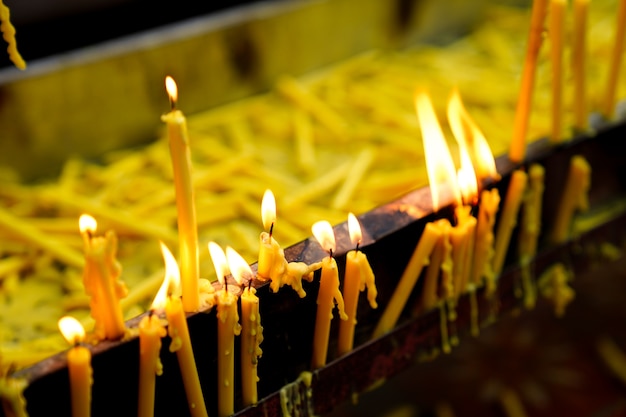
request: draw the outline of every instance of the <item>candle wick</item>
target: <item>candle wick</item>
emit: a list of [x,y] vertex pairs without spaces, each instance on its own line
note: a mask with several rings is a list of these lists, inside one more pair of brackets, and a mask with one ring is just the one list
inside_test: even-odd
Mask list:
[[332,258],[333,256],[333,249],[331,249],[333,248],[329,249],[329,257]]
[[270,226],[269,233],[269,237],[271,238],[273,233],[274,223],[273,221]]
[[171,111],[174,111],[176,108],[176,102],[170,94],[169,99],[170,107]]
[[358,251],[359,251],[360,241],[356,243],[356,245],[355,250]]
[[250,292],[251,288],[252,280],[254,279],[250,278],[248,282],[248,289]]
[[152,317],[154,313],[154,309],[150,309],[148,313],[148,317],[150,318]]
[[226,277],[224,277],[224,291],[226,291],[227,293],[228,289],[228,281]]

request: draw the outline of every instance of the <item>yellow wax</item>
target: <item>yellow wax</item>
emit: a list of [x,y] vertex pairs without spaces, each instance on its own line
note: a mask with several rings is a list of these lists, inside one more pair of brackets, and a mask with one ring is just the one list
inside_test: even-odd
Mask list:
[[341,320],[347,320],[343,297],[339,289],[339,283],[337,265],[334,257],[328,256],[322,262],[320,285],[317,301],[317,309],[314,335],[312,359],[312,366],[314,370],[323,367],[326,363],[331,321],[333,317],[332,311],[336,301]]
[[572,47],[572,70],[574,89],[574,100],[573,104],[574,122],[574,127],[580,131],[586,131],[588,128],[588,115],[586,99],[586,38],[587,24],[588,6],[589,0],[574,0],[574,13],[573,24]]
[[67,356],[71,395],[72,417],[88,417],[91,413],[91,391],[92,381],[91,354],[90,350],[83,346],[77,345],[69,350]]
[[563,107],[562,103],[563,87],[563,67],[564,31],[566,0],[551,0],[550,4],[549,21],[550,51],[550,55],[552,67],[552,105],[551,109],[552,113],[552,131],[549,139],[554,143],[562,142],[564,138],[562,130],[563,120]]
[[286,267],[286,261],[283,250],[275,239],[268,232],[262,232],[260,235],[260,245],[257,269],[257,277],[264,280],[271,279],[272,283],[270,284],[272,291],[277,292],[281,285],[281,278],[285,271]]
[[198,310],[200,306],[199,287],[198,239],[194,191],[192,184],[192,169],[188,135],[187,131],[186,118],[180,110],[174,110],[162,116],[162,120],[167,124],[176,195],[176,199],[178,215],[179,252],[182,284],[182,296],[184,311],[193,312]]
[[621,73],[621,67],[622,57],[624,53],[624,44],[626,33],[626,2],[622,0],[619,1],[614,44],[611,57],[607,83],[602,111],[605,117],[610,119],[614,117],[618,80]]
[[518,170],[513,172],[508,188],[502,212],[498,224],[495,240],[495,247],[493,261],[493,269],[494,277],[498,277],[502,271],[507,253],[512,232],[516,224],[519,210],[526,187],[528,176],[524,171]]
[[452,288],[452,295],[457,298],[466,291],[471,271],[474,248],[475,231],[477,220],[470,214],[471,206],[460,206],[455,209],[455,216],[457,220],[457,225],[450,230],[450,240],[452,247],[452,275],[453,279]]
[[0,0],[0,22],[1,20],[0,31],[2,32],[3,38],[8,44],[7,50],[9,54],[10,59],[19,70],[26,70],[26,65],[17,48],[17,44],[15,36],[16,31],[10,20],[10,9]]
[[237,308],[237,296],[231,293],[226,290],[218,291],[216,299],[217,303],[218,337],[217,343],[218,381],[218,417],[226,417],[234,414],[234,337],[240,334],[241,330]]
[[529,181],[529,186],[524,198],[521,217],[521,224],[520,228],[518,250],[520,261],[522,265],[527,264],[535,256],[537,249],[537,245],[541,227],[542,203],[544,184],[545,169],[539,164],[533,164],[529,169],[528,175]]
[[428,311],[436,306],[439,299],[440,277],[446,256],[449,257],[452,250],[452,246],[450,240],[450,231],[451,227],[450,222],[446,219],[440,219],[435,222],[441,233],[434,246],[428,267],[425,274],[421,297],[418,305],[420,312]]
[[161,375],[163,371],[162,364],[160,358],[161,340],[167,333],[166,329],[161,323],[160,318],[155,314],[143,317],[139,324],[139,339],[140,359],[139,382],[138,417],[150,417],[154,416],[154,403],[155,397],[156,375]]
[[258,358],[263,354],[260,345],[263,340],[263,330],[259,310],[259,301],[254,288],[249,287],[243,290],[241,297],[242,323],[241,338],[241,374],[242,396],[244,406],[256,404],[258,400],[257,389],[257,383],[259,379],[257,373]]
[[176,352],[185,389],[190,413],[192,417],[208,417],[199,379],[185,315],[181,299],[169,297],[166,306],[166,314],[168,322],[168,332],[171,339],[170,352]]
[[[346,265],[343,286],[343,293],[345,304],[345,309],[348,319],[340,321],[338,341],[338,354],[343,355],[349,352],[353,349],[355,327],[357,322],[356,318],[358,306],[359,294],[367,285],[369,297],[376,291],[374,274],[367,258],[363,252],[356,250],[350,250],[346,256]],[[377,308],[374,294],[373,298],[368,297],[372,308]]]
[[126,330],[120,300],[127,295],[127,289],[124,283],[118,280],[121,273],[121,266],[116,258],[117,244],[116,234],[110,230],[103,236],[92,237],[85,233],[85,267],[83,273],[83,279],[85,291],[90,297],[91,314],[95,321],[95,332],[98,337],[113,340],[121,338]]
[[580,155],[572,156],[568,176],[559,205],[557,215],[554,221],[551,239],[552,243],[563,243],[569,238],[572,219],[576,210],[586,210],[588,207],[587,193],[589,189],[591,180],[591,168],[587,161]]
[[489,190],[483,190],[481,194],[478,217],[476,227],[476,231],[474,247],[474,258],[469,282],[475,288],[481,286],[485,278],[488,285],[493,285],[494,275],[492,265],[492,259],[494,252],[494,238],[493,231],[496,215],[499,209],[500,197],[498,190],[496,188]]
[[395,326],[400,315],[419,277],[424,266],[429,263],[430,256],[436,243],[443,232],[433,223],[427,223],[425,227],[422,235],[412,255],[388,304],[375,329],[372,337],[377,338],[392,330]]
[[533,0],[532,13],[525,60],[522,72],[522,78],[515,115],[513,135],[509,155],[509,159],[513,162],[518,163],[524,161],[526,150],[526,139],[531,106],[537,59],[542,42],[542,34],[544,30],[544,24],[547,12],[547,0]]
[[7,375],[0,377],[0,400],[5,417],[29,417],[26,408],[26,402],[23,391],[29,384],[27,380],[23,378],[15,378]]

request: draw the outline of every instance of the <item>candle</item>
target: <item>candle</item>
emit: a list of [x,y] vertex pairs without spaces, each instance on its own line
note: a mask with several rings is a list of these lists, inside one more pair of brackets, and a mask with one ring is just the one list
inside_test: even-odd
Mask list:
[[[450,240],[451,224],[447,219],[439,219],[433,223],[439,228],[441,233],[434,246],[428,267],[425,274],[421,297],[417,307],[418,312],[424,312],[429,310],[436,306],[439,299],[440,285],[440,272],[442,276],[441,287],[444,288],[452,284],[450,279],[452,263],[452,245]],[[446,275],[445,284],[443,276]]]
[[209,242],[209,250],[217,275],[218,280],[223,286],[222,291],[218,291],[216,299],[217,305],[217,315],[218,333],[217,337],[218,389],[218,416],[225,417],[234,414],[234,337],[240,334],[241,330],[237,308],[237,296],[228,290],[225,277],[229,272],[227,260],[224,252],[219,245],[214,242]]
[[84,346],[81,346],[85,336],[85,332],[80,322],[73,317],[65,316],[60,319],[58,323],[61,332],[66,340],[73,346],[67,353],[67,359],[70,384],[72,417],[88,417],[91,413],[91,389],[93,381],[92,377],[91,356],[90,350]]
[[529,186],[523,201],[519,238],[518,251],[521,265],[525,265],[529,263],[535,255],[537,250],[538,239],[541,227],[542,202],[544,187],[545,168],[538,164],[532,164],[529,169],[528,174]]
[[470,276],[470,287],[475,288],[481,285],[483,278],[486,280],[488,291],[492,291],[495,281],[492,262],[494,251],[494,239],[493,230],[495,222],[495,218],[499,208],[500,198],[499,191],[495,188],[490,190],[483,190],[481,193],[477,223],[476,228],[474,257],[472,267],[472,272]]
[[276,205],[274,196],[271,190],[266,190],[262,200],[262,220],[265,230],[260,236],[260,245],[257,269],[257,276],[263,280],[272,279],[270,286],[273,292],[277,292],[282,285],[281,279],[285,271],[287,262],[284,257],[284,252],[276,240],[272,236],[274,225],[276,221]]
[[176,352],[190,413],[192,417],[208,417],[204,399],[198,375],[187,323],[182,301],[180,297],[180,272],[175,259],[167,247],[163,244],[161,247],[166,269],[165,275],[166,287],[172,290],[166,302],[165,310],[168,323],[168,333],[171,339],[169,351]]
[[587,22],[588,6],[589,0],[574,0],[574,10],[572,44],[572,69],[574,89],[574,100],[573,104],[574,122],[574,127],[579,131],[583,132],[588,130],[588,119],[586,97],[586,40]]
[[29,383],[24,377],[20,378],[13,377],[5,374],[0,376],[0,399],[5,416],[18,417],[29,417],[26,408],[26,401],[24,395],[24,389],[28,387]]
[[[140,359],[139,382],[138,417],[152,417],[154,414],[154,406],[156,379],[156,375],[161,375],[163,371],[163,367],[159,356],[162,344],[162,338],[166,336],[167,332],[160,319],[158,312],[164,309],[166,305],[167,295],[169,284],[169,280],[164,280],[154,299],[149,314],[143,317],[139,324],[139,341]],[[161,242],[161,250],[164,251],[164,244]]]
[[125,334],[126,328],[120,303],[120,299],[126,296],[128,291],[124,283],[119,280],[121,272],[121,266],[116,258],[117,244],[117,237],[113,230],[107,231],[104,236],[94,236],[97,226],[97,222],[93,217],[83,214],[79,220],[79,227],[84,239],[85,263],[83,274],[83,280],[85,291],[90,298],[91,314],[95,321],[95,333],[97,337],[112,340],[121,338]]
[[550,55],[552,67],[552,104],[551,108],[552,116],[552,131],[550,136],[550,140],[555,143],[563,141],[562,122],[562,116],[563,112],[562,99],[563,81],[562,77],[563,67],[562,62],[563,58],[564,28],[566,0],[550,0],[549,22],[550,50]]
[[331,321],[333,317],[332,311],[336,301],[341,320],[347,320],[348,316],[346,315],[343,297],[339,289],[339,283],[337,265],[333,255],[335,248],[335,241],[334,232],[331,225],[326,221],[319,221],[312,226],[312,230],[313,234],[322,248],[328,252],[329,256],[324,258],[322,262],[320,284],[317,300],[317,310],[314,336],[312,360],[312,368],[317,369],[323,367],[326,363]]
[[0,0],[0,18],[1,26],[0,28],[2,32],[3,38],[8,44],[7,50],[10,59],[18,69],[25,70],[27,66],[17,48],[17,44],[15,36],[16,31],[10,20],[10,9]]
[[557,214],[554,222],[550,240],[556,244],[565,242],[569,238],[573,215],[577,209],[583,211],[588,209],[588,200],[587,195],[591,181],[591,168],[585,158],[577,154],[571,158],[568,176],[558,208]]
[[[512,232],[516,224],[519,210],[526,187],[528,176],[523,170],[517,170],[512,173],[506,196],[501,216],[498,223],[495,240],[495,246],[493,260],[493,269],[494,277],[498,277],[502,270],[507,253]],[[491,286],[488,290],[487,295],[492,294],[495,287]]]
[[522,75],[513,128],[513,136],[509,153],[509,159],[515,163],[519,163],[523,161],[525,157],[526,147],[526,139],[531,106],[537,59],[542,42],[542,36],[544,29],[544,24],[547,12],[547,0],[533,0],[531,21],[524,64],[522,71]]
[[463,205],[455,209],[455,216],[458,224],[450,230],[450,240],[452,244],[452,278],[453,276],[452,295],[457,299],[467,288],[470,278],[473,257],[475,246],[475,238],[477,219],[470,214],[471,206]]
[[192,167],[187,130],[186,119],[183,113],[175,108],[178,96],[177,86],[174,80],[168,76],[165,81],[172,108],[170,112],[162,116],[161,120],[167,124],[168,133],[176,194],[176,199],[178,219],[179,246],[182,276],[182,299],[183,307],[186,312],[193,312],[198,310],[200,306],[199,285],[198,242],[194,193],[192,182]]
[[362,231],[358,220],[355,215],[349,212],[348,219],[348,226],[350,237],[355,249],[350,251],[346,255],[346,263],[343,287],[343,293],[345,304],[345,308],[347,319],[340,322],[338,342],[338,354],[343,355],[349,352],[353,349],[355,327],[357,323],[356,317],[359,297],[359,293],[367,287],[368,291],[368,299],[370,307],[376,309],[377,305],[376,301],[377,291],[375,284],[375,277],[366,255],[358,249],[362,238]]
[[624,52],[624,39],[626,35],[626,1],[620,0],[617,15],[617,21],[615,34],[615,38],[611,55],[607,86],[606,85],[605,95],[602,107],[602,111],[605,117],[609,119],[613,118],[616,104],[616,96],[618,81],[621,71],[622,56]]
[[424,266],[428,264],[430,260],[430,256],[437,241],[441,238],[442,232],[436,224],[429,222],[425,227],[421,237],[407,264],[390,300],[375,329],[372,337],[375,338],[382,336],[393,329],[419,277]]
[[258,400],[257,385],[259,379],[257,372],[258,360],[262,354],[260,346],[263,340],[263,330],[259,310],[259,299],[256,295],[256,289],[251,286],[253,275],[251,268],[245,260],[233,249],[227,246],[226,253],[229,267],[237,282],[243,282],[247,279],[247,285],[244,289],[241,296],[242,327],[241,330],[241,375],[242,397],[244,406],[256,404]]

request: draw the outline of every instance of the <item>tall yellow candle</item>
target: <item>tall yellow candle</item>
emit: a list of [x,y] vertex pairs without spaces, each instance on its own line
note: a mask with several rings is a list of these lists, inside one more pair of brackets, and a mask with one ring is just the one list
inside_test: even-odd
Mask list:
[[266,190],[262,200],[262,220],[265,230],[260,236],[260,245],[257,269],[257,276],[263,280],[272,279],[271,287],[272,291],[277,292],[281,285],[281,280],[287,268],[287,262],[284,256],[284,252],[276,240],[272,236],[273,229],[276,221],[276,205],[275,198],[271,190]]
[[92,377],[91,356],[90,350],[81,344],[85,336],[85,332],[80,322],[73,317],[65,316],[60,319],[58,325],[65,339],[74,346],[67,352],[67,359],[70,384],[72,417],[87,417],[91,415],[91,389],[93,381]]
[[588,116],[586,86],[586,41],[588,6],[590,0],[574,0],[573,32],[572,39],[572,70],[574,89],[573,111],[574,115],[574,127],[580,131],[587,131],[588,127]]
[[502,270],[508,250],[512,232],[517,223],[517,218],[526,187],[528,176],[523,170],[515,170],[512,175],[506,195],[503,208],[496,232],[493,262],[493,270],[495,277],[499,276]]
[[564,33],[566,5],[566,0],[551,0],[550,4],[549,21],[550,54],[552,69],[552,104],[551,108],[552,116],[552,127],[550,140],[555,143],[561,142],[564,138],[563,131],[563,107],[562,103],[563,99],[563,65]]
[[445,273],[449,276],[452,271],[444,271],[444,268],[452,266],[449,261],[447,264],[443,261],[447,258],[450,258],[452,251],[452,246],[450,240],[450,235],[451,223],[446,219],[441,219],[434,222],[441,232],[441,234],[436,243],[431,256],[429,264],[424,277],[424,284],[422,288],[422,292],[418,306],[420,312],[428,311],[436,306],[439,299],[440,279]]
[[374,273],[365,254],[358,249],[362,238],[362,231],[358,220],[355,215],[349,212],[348,221],[348,228],[352,243],[357,247],[353,250],[349,251],[346,255],[346,261],[345,274],[343,284],[343,293],[345,304],[345,309],[348,319],[340,322],[338,341],[338,354],[343,355],[349,352],[353,349],[355,327],[357,323],[356,317],[358,307],[359,293],[367,287],[368,291],[368,299],[371,308],[377,309],[377,304],[376,300],[377,292]]
[[620,0],[618,4],[617,20],[615,30],[614,42],[610,60],[610,64],[604,100],[602,106],[602,112],[605,117],[609,119],[614,117],[616,102],[616,96],[619,77],[621,74],[621,65],[624,52],[624,45],[626,34],[626,1]]
[[217,304],[217,322],[218,332],[217,339],[218,387],[218,416],[223,417],[234,415],[234,338],[240,334],[241,329],[237,307],[237,296],[229,291],[225,277],[230,272],[225,254],[221,247],[214,242],[209,242],[209,250],[217,275],[218,280],[224,288],[217,292],[216,300]]
[[469,279],[471,273],[472,261],[474,254],[477,219],[470,214],[471,206],[465,205],[456,208],[455,211],[457,221],[457,225],[450,230],[450,240],[452,244],[452,260],[453,294],[456,299],[466,291]]
[[500,197],[498,190],[494,188],[490,190],[483,190],[481,193],[477,223],[476,228],[474,257],[472,267],[472,272],[470,276],[470,284],[475,288],[483,284],[483,279],[485,279],[489,290],[495,285],[495,280],[492,266],[492,262],[494,251],[494,235],[493,231],[496,215],[499,209]]
[[171,293],[167,299],[165,310],[168,323],[168,333],[171,339],[169,350],[176,353],[186,394],[189,410],[192,417],[208,417],[205,403],[200,383],[186,318],[181,298],[177,295],[180,291],[180,273],[175,259],[169,250],[163,245],[162,250],[165,261],[166,272],[165,274],[166,286],[170,289]]
[[509,158],[512,162],[519,163],[524,160],[526,151],[526,139],[531,108],[537,60],[542,42],[542,37],[547,11],[547,4],[548,0],[533,0],[530,28],[529,30],[526,54],[522,72],[522,76],[513,127],[513,135],[509,154]]
[[257,372],[258,360],[262,353],[260,346],[263,340],[263,330],[259,310],[259,299],[256,295],[256,290],[251,285],[254,277],[251,268],[243,258],[236,251],[227,246],[226,253],[229,267],[233,276],[239,284],[247,281],[247,285],[244,289],[241,296],[242,327],[241,330],[241,377],[242,397],[244,406],[256,404],[258,400],[257,385],[259,380]]
[[200,306],[199,283],[198,242],[195,201],[192,183],[192,166],[185,114],[175,108],[178,97],[176,82],[168,75],[165,82],[172,106],[172,110],[160,118],[167,125],[176,194],[178,217],[179,246],[182,277],[182,297],[183,307],[186,312],[193,312],[198,310]]
[[333,255],[335,248],[335,241],[334,232],[331,225],[326,221],[319,221],[312,226],[312,232],[322,248],[328,252],[329,256],[324,258],[322,262],[320,284],[317,300],[317,309],[314,335],[312,359],[312,366],[314,370],[322,367],[326,364],[331,322],[333,316],[332,312],[336,301],[341,320],[347,320],[348,316],[346,315],[344,302],[342,294],[339,289],[339,282],[337,265]]
[[522,265],[529,263],[536,253],[538,241],[541,229],[542,202],[544,187],[545,168],[538,164],[534,164],[529,167],[528,174],[529,186],[523,201],[521,220],[521,225],[519,235],[518,254]]
[[426,224],[423,233],[411,256],[396,287],[392,296],[375,329],[372,337],[377,338],[391,331],[395,326],[422,271],[423,267],[429,263],[431,254],[436,243],[442,235],[442,230],[431,222]]
[[119,280],[121,272],[121,266],[116,258],[117,244],[116,234],[111,229],[103,236],[94,236],[97,226],[96,220],[88,215],[82,215],[79,220],[79,227],[84,239],[85,263],[83,274],[83,281],[86,292],[90,299],[91,314],[95,321],[95,334],[100,338],[115,340],[120,338],[125,334],[126,328],[120,303],[120,299],[126,296],[128,291],[124,283]]

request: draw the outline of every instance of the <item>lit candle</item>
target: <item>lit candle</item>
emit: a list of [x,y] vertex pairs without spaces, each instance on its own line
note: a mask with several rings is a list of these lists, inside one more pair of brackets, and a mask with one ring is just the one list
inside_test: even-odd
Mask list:
[[333,255],[335,248],[335,240],[333,228],[327,221],[319,221],[312,226],[312,233],[322,248],[328,252],[329,256],[324,258],[322,262],[320,284],[317,300],[317,310],[314,337],[312,361],[312,368],[317,369],[323,367],[326,363],[331,321],[333,317],[332,311],[336,301],[341,320],[347,320],[348,316],[346,315],[343,297],[339,289],[339,283],[337,265]]
[[91,389],[93,381],[92,377],[91,356],[90,350],[84,346],[81,346],[85,336],[85,332],[80,322],[73,317],[65,316],[60,319],[58,323],[60,330],[64,337],[73,347],[68,351],[67,356],[71,395],[71,408],[73,417],[88,417],[91,413]]
[[358,220],[355,215],[349,212],[348,219],[348,226],[351,242],[355,245],[355,249],[350,251],[346,254],[346,263],[343,290],[347,320],[342,320],[339,327],[338,348],[338,354],[343,355],[349,352],[353,349],[355,327],[357,322],[356,317],[359,297],[359,293],[367,287],[368,291],[368,298],[371,308],[377,309],[376,297],[377,291],[375,284],[375,277],[366,255],[358,249],[362,238],[362,231]]
[[509,153],[509,158],[512,162],[517,163],[521,162],[525,159],[526,145],[526,139],[532,101],[532,95],[533,91],[537,60],[542,42],[544,28],[544,24],[547,12],[547,0],[533,0],[531,21],[528,38],[526,54],[523,69],[513,128],[513,136]]
[[259,379],[257,373],[258,360],[262,353],[260,346],[263,340],[263,330],[259,310],[259,299],[256,295],[256,289],[250,285],[254,277],[251,269],[247,262],[233,248],[227,247],[226,252],[229,267],[234,278],[240,283],[247,281],[247,285],[243,290],[241,297],[242,325],[241,334],[241,380],[243,404],[246,406],[256,404],[258,400],[257,385]]
[[562,77],[563,67],[562,63],[563,59],[565,15],[566,0],[551,0],[550,5],[549,20],[550,54],[552,69],[552,132],[549,139],[556,144],[564,139],[562,129],[562,116],[563,112],[562,99],[563,81]]
[[274,196],[271,190],[266,190],[262,200],[262,221],[265,229],[260,236],[260,245],[258,262],[257,267],[257,276],[262,280],[272,279],[270,286],[273,292],[277,292],[282,285],[282,277],[285,272],[287,263],[284,256],[284,252],[276,240],[272,236],[274,225],[276,221],[276,205]]
[[121,338],[125,334],[126,328],[120,303],[120,299],[126,296],[128,291],[124,283],[119,280],[121,272],[121,266],[116,258],[117,244],[116,234],[111,230],[107,231],[104,236],[93,236],[97,228],[97,222],[93,217],[83,214],[79,220],[79,227],[84,239],[85,263],[83,274],[83,281],[86,292],[90,299],[91,314],[95,321],[95,333],[97,337],[112,340]]
[[179,246],[182,276],[182,299],[183,307],[186,312],[193,312],[198,310],[200,306],[199,286],[198,241],[194,192],[192,184],[192,167],[186,121],[184,114],[175,107],[178,97],[176,82],[168,76],[165,81],[172,108],[170,112],[162,116],[161,120],[167,124],[176,195],[178,219]]
[[[428,311],[436,306],[440,295],[440,287],[446,291],[446,287],[452,286],[451,269],[453,264],[452,255],[452,251],[453,247],[451,243],[450,236],[452,227],[450,223],[447,219],[440,219],[434,222],[441,232],[441,234],[434,246],[428,267],[425,273],[424,279],[424,283],[417,310],[420,312]],[[440,283],[440,275],[441,277],[441,286]]]
[[492,261],[494,252],[494,235],[493,231],[495,222],[496,215],[499,209],[500,197],[498,190],[494,187],[492,190],[482,190],[479,206],[479,210],[476,228],[474,257],[472,266],[472,270],[469,283],[473,289],[482,285],[484,278],[490,292],[495,283]]
[[[160,352],[162,344],[162,338],[166,336],[167,332],[161,321],[158,313],[165,309],[169,284],[169,280],[164,280],[154,299],[149,314],[143,317],[139,324],[139,341],[140,359],[139,382],[138,417],[152,417],[154,414],[154,403],[155,397],[156,375],[161,375],[163,371],[163,367],[160,358]],[[161,242],[162,251],[166,250]]]
[[[493,260],[493,269],[494,277],[498,277],[502,271],[507,253],[512,232],[517,223],[517,219],[521,203],[525,192],[528,176],[523,170],[517,170],[512,173],[506,196],[500,219],[499,219],[495,237],[495,244]],[[487,295],[491,295],[496,286],[488,287]]]
[[218,384],[218,416],[225,417],[234,414],[234,337],[240,334],[241,330],[237,308],[237,296],[228,290],[225,276],[229,274],[228,263],[224,252],[220,246],[214,242],[209,242],[209,250],[216,272],[218,280],[223,285],[223,291],[218,291],[216,296],[217,310],[218,338],[217,342]]
[[588,6],[589,0],[574,0],[574,8],[572,58],[572,68],[574,88],[574,100],[573,104],[574,110],[574,127],[582,132],[587,131],[588,127],[588,119],[586,97],[586,38],[587,24]]
[[466,205],[455,208],[455,217],[458,224],[450,230],[450,241],[452,245],[452,296],[456,299],[466,291],[470,276],[475,244],[475,234],[477,221],[475,217],[471,216],[471,206]]
[[626,35],[626,2],[621,0],[618,7],[617,18],[613,48],[611,55],[607,86],[606,87],[602,111],[605,117],[609,119],[614,117],[616,101],[616,96],[619,77],[621,73],[621,64],[624,51],[624,43]]
[[175,259],[166,246],[161,246],[166,268],[165,275],[166,286],[171,292],[167,299],[165,310],[168,323],[168,333],[171,339],[169,352],[176,352],[191,417],[208,417],[204,399],[197,370],[189,333],[186,317],[180,295],[180,272]]
[[585,158],[577,154],[571,158],[567,181],[564,188],[550,238],[551,241],[556,244],[565,242],[570,236],[570,231],[573,217],[576,210],[584,211],[588,209],[588,199],[587,195],[591,182],[591,168]]

